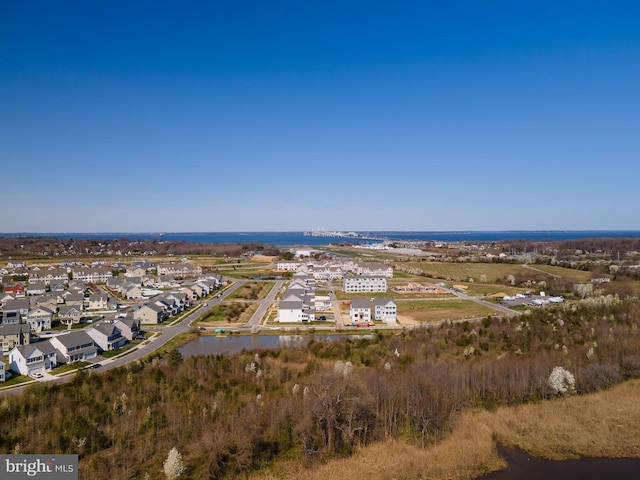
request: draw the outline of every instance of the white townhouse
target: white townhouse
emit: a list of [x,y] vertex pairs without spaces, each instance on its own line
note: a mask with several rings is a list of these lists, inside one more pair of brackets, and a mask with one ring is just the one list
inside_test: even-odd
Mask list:
[[70,363],[78,361],[84,361],[96,357],[98,349],[93,340],[85,331],[74,331],[67,334],[55,336],[50,339],[51,344],[59,351],[59,359],[63,363]]
[[351,301],[350,308],[350,316],[352,323],[369,323],[371,320],[371,306],[369,300],[355,299]]
[[383,321],[387,323],[393,323],[397,322],[397,307],[395,301],[391,299],[387,298],[378,298],[373,300],[374,314],[374,319],[377,320]]
[[362,262],[355,265],[355,271],[358,275],[373,276],[383,276],[387,278],[393,278],[393,269],[391,266],[378,262]]
[[280,261],[276,263],[276,270],[281,271],[289,271],[296,272],[300,267],[304,265],[302,262],[296,261]]
[[109,322],[102,322],[87,329],[86,332],[93,340],[98,347],[103,351],[115,350],[125,345],[127,340],[122,334],[120,329],[116,325]]
[[50,341],[42,341],[35,344],[24,345],[15,347],[9,354],[9,359],[10,369],[23,375],[30,376],[37,374],[42,374],[51,369],[57,367],[57,353],[55,348]]
[[345,276],[343,279],[343,292],[354,293],[369,292],[373,293],[378,292],[387,292],[387,279],[383,276]]
[[101,283],[106,283],[108,279],[113,277],[112,270],[108,267],[75,267],[72,271],[73,279],[92,284]]
[[31,270],[29,273],[29,278],[28,280],[29,284],[33,284],[37,282],[43,282],[45,286],[49,286],[52,284],[50,283],[61,282],[64,284],[68,283],[69,279],[67,270],[62,268],[54,268],[47,270]]

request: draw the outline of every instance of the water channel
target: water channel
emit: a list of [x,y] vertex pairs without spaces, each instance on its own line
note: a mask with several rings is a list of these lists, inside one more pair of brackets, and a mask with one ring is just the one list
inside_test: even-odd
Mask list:
[[521,450],[514,449],[498,446],[498,453],[507,463],[507,468],[478,478],[477,480],[537,480],[541,479],[550,480],[560,479],[565,480],[636,480],[640,478],[640,459],[634,458],[622,458],[618,459],[604,458],[583,458],[558,461],[547,460],[533,457]]

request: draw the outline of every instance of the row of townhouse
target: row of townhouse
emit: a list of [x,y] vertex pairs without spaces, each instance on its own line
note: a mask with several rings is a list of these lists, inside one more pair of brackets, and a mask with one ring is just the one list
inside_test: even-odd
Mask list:
[[281,300],[278,306],[278,321],[294,323],[299,322],[310,322],[315,320],[315,278],[308,272],[300,271],[293,275],[292,281],[285,291]]
[[316,280],[337,280],[342,279],[347,273],[351,273],[362,276],[380,276],[388,278],[393,278],[393,268],[389,265],[378,262],[361,262],[357,263],[352,261],[337,262],[323,262],[319,263],[308,260],[306,261],[279,261],[276,265],[277,270],[282,271],[290,271],[295,272],[303,270],[311,272]]
[[[350,316],[352,325],[371,322],[372,314],[374,320],[383,321],[387,323],[393,323],[397,322],[397,307],[394,300],[386,298],[373,299],[373,301],[356,299],[351,301],[350,308]],[[373,304],[373,313],[372,310],[372,302]]]
[[89,284],[106,283],[108,279],[113,277],[113,273],[110,267],[91,267],[77,266],[71,268],[72,278]]
[[133,313],[134,317],[145,324],[158,324],[188,308],[197,299],[205,297],[220,287],[222,283],[222,278],[216,275],[211,274],[203,276],[200,276],[196,281],[185,284],[178,291],[168,292],[153,297]]
[[45,270],[37,270],[33,269],[29,271],[28,283],[31,284],[41,282],[47,287],[53,283],[60,283],[67,284],[69,281],[70,269],[64,268],[52,268]]
[[171,262],[167,263],[161,263],[157,264],[157,275],[171,275],[178,279],[197,278],[202,275],[202,268],[199,266],[193,265],[187,262]]
[[94,359],[102,351],[117,350],[133,339],[138,338],[141,334],[140,323],[132,317],[116,321],[114,322],[103,322],[95,325],[83,331],[76,331],[54,336],[47,340],[33,343],[28,342],[23,344],[14,346],[9,353],[9,361],[10,369],[23,375],[31,376],[44,373],[54,368],[59,364],[66,364]]
[[163,322],[170,317],[178,314],[190,306],[192,301],[185,292],[167,292],[152,298],[146,303],[133,312],[133,316],[143,324],[158,324]]

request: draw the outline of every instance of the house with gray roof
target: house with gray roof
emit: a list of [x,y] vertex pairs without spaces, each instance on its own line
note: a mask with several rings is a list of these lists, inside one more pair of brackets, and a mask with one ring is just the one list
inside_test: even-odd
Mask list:
[[96,324],[86,330],[86,332],[93,340],[100,350],[105,351],[115,350],[125,345],[127,340],[122,334],[120,329],[113,323],[109,322],[101,322],[103,323]]
[[114,324],[119,328],[123,336],[130,341],[143,337],[141,326],[141,322],[137,319],[132,316],[133,315],[129,315],[122,319],[117,319]]
[[352,323],[369,323],[371,320],[371,307],[370,300],[356,299],[351,300],[350,309],[350,316]]
[[135,311],[133,315],[135,319],[140,321],[141,324],[158,324],[164,322],[169,315],[164,307],[155,303],[149,303],[142,306]]
[[57,366],[57,351],[50,341],[43,341],[32,344],[14,347],[9,354],[9,359],[10,369],[23,375],[31,376],[44,373]]
[[30,327],[33,332],[41,332],[45,330],[50,330],[52,326],[53,311],[48,308],[44,307],[37,307],[37,308],[30,310],[24,318],[26,322]]
[[85,361],[96,357],[98,349],[93,340],[85,331],[74,331],[69,333],[53,337],[49,340],[58,352],[57,363],[72,363],[78,361]]
[[19,299],[8,300],[4,307],[4,312],[18,312],[22,315],[26,315],[30,308],[30,303],[29,299],[25,298],[17,298]]
[[7,352],[17,346],[30,344],[31,338],[30,329],[28,325],[24,324],[9,324],[7,325],[0,325],[0,345],[3,351]]
[[64,305],[59,308],[58,315],[60,323],[64,325],[79,324],[82,318],[82,308],[74,305]]
[[389,298],[376,298],[373,300],[374,318],[375,320],[379,320],[388,323],[393,323],[397,322],[397,308],[396,304],[394,300]]

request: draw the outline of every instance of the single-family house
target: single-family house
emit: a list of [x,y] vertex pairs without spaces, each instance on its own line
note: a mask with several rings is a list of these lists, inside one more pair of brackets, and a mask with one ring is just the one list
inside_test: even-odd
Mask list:
[[82,311],[80,307],[73,305],[64,305],[59,308],[58,315],[60,323],[64,325],[79,324],[81,320],[82,316]]
[[371,320],[371,306],[369,300],[355,299],[351,300],[350,311],[350,318],[353,323],[369,323]]
[[20,324],[21,322],[22,317],[19,311],[12,311],[8,312],[4,311],[2,315],[0,322],[3,325],[16,324]]
[[108,310],[108,304],[109,298],[107,294],[93,294],[89,296],[88,310]]
[[96,324],[86,330],[86,332],[94,341],[101,351],[106,351],[115,350],[123,346],[128,341],[122,334],[120,329],[114,324],[110,322],[101,322],[103,323]]
[[395,301],[391,299],[387,298],[377,298],[373,300],[374,314],[374,319],[377,320],[383,321],[387,323],[393,323],[397,322],[397,307]]
[[124,293],[124,296],[128,299],[143,299],[142,290],[140,286],[134,285],[129,285],[126,289]]
[[7,301],[4,307],[4,312],[18,312],[22,315],[26,315],[30,308],[30,303],[29,299],[25,298],[17,298],[12,300]]
[[25,286],[21,283],[15,283],[15,284],[7,286],[4,287],[4,293],[9,293],[14,295],[14,297],[24,297],[25,295]]
[[9,324],[7,325],[0,325],[0,345],[3,351],[7,352],[17,346],[30,344],[30,339],[31,339],[29,326],[25,324]]
[[140,321],[132,316],[127,316],[127,317],[120,319],[115,320],[115,325],[119,328],[123,336],[130,341],[143,337],[141,327]]
[[146,268],[145,268],[141,266],[132,265],[126,267],[125,277],[141,277],[145,276],[147,272]]
[[91,337],[84,331],[73,331],[63,335],[59,335],[51,338],[50,341],[58,352],[58,363],[72,363],[78,361],[85,361],[96,357],[98,348]]
[[10,369],[23,375],[32,376],[36,374],[41,374],[57,366],[57,352],[51,341],[43,341],[32,344],[14,347],[9,354]]
[[37,308],[30,310],[24,318],[26,323],[28,324],[33,332],[41,332],[45,330],[50,330],[52,326],[52,320],[54,312],[46,307],[37,307]]
[[70,306],[74,306],[80,309],[80,310],[84,310],[84,301],[85,297],[84,297],[83,293],[73,292],[70,291],[64,296],[65,300],[65,305]]
[[135,319],[140,321],[141,324],[158,324],[164,322],[168,318],[168,314],[166,312],[164,307],[154,303],[150,303],[142,306],[135,311],[133,315]]
[[28,284],[25,290],[26,295],[28,296],[43,295],[46,291],[46,286],[44,282],[42,281],[36,281],[36,282]]
[[5,293],[0,293],[0,307],[3,308],[6,304],[7,301],[15,299],[15,296],[12,294],[4,292]]

